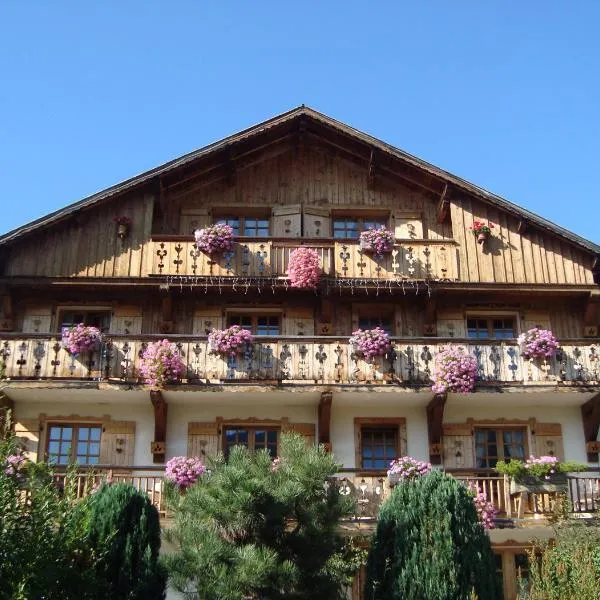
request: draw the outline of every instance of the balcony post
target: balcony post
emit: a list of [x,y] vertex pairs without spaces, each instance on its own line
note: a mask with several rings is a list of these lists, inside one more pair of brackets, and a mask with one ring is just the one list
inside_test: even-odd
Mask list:
[[318,443],[324,445],[329,453],[332,449],[330,434],[331,415],[332,397],[332,392],[328,391],[323,391],[320,400],[318,407]]
[[433,397],[427,407],[427,419],[428,427],[429,447],[430,463],[437,465],[442,464],[442,448],[443,426],[443,417],[447,394],[438,394]]
[[165,462],[166,446],[167,412],[168,406],[161,391],[150,391],[151,400],[154,410],[154,419],[155,423],[154,434],[154,439],[151,445],[151,451],[153,455],[153,462],[159,464]]

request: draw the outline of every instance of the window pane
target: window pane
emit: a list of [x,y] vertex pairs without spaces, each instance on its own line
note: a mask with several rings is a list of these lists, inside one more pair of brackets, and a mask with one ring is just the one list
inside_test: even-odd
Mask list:
[[279,316],[258,316],[257,319],[256,335],[279,335],[280,331],[279,322]]
[[88,451],[89,455],[99,456],[100,450],[100,444],[98,443],[91,443],[90,442]]
[[93,441],[100,441],[101,433],[101,428],[99,427],[94,427],[90,428],[90,440]]
[[71,440],[72,438],[72,427],[66,427],[62,428],[62,436],[61,436],[63,440]]
[[78,439],[81,441],[87,441],[89,436],[89,428],[85,427],[80,427],[79,430]]
[[57,440],[61,438],[61,434],[62,428],[57,426],[51,426],[50,429],[50,434],[49,436],[51,440]]
[[359,237],[359,225],[356,219],[335,219],[333,225],[333,229],[334,237],[336,238],[355,239]]
[[391,460],[398,456],[397,443],[397,428],[390,428],[364,427],[361,431],[361,467],[367,469],[387,469]]

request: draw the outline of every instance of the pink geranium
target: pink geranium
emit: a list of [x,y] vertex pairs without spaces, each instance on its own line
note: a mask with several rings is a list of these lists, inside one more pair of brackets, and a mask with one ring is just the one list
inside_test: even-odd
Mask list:
[[494,505],[488,500],[485,492],[480,490],[475,482],[471,482],[468,486],[469,490],[473,496],[473,499],[478,516],[480,522],[485,529],[491,529],[495,528],[495,519],[497,511]]
[[392,251],[395,240],[394,234],[382,225],[380,226],[372,226],[360,233],[360,244],[362,249],[374,251],[376,254],[381,255]]
[[177,380],[184,373],[186,368],[181,356],[175,344],[171,343],[166,339],[148,344],[142,355],[139,370],[147,385],[159,388],[170,382]]
[[208,341],[212,351],[219,354],[226,354],[235,357],[238,352],[247,344],[251,344],[253,341],[252,333],[238,325],[234,325],[226,329],[222,330],[213,329],[208,336]]
[[97,327],[87,326],[83,323],[80,323],[75,326],[64,328],[62,335],[62,344],[71,355],[83,354],[97,347],[102,340],[102,335],[100,331]]
[[407,456],[393,460],[390,464],[390,468],[387,473],[390,475],[398,475],[400,480],[407,481],[426,475],[431,471],[432,467],[431,463],[418,460],[408,456]]
[[556,353],[560,345],[550,330],[543,329],[535,326],[519,336],[518,340],[522,355],[526,358],[552,358]]
[[455,392],[468,393],[472,391],[475,385],[478,369],[476,358],[466,352],[463,348],[457,347],[449,347],[439,352],[435,359],[433,374],[433,382],[432,391],[436,394],[442,394],[448,392]]
[[317,251],[311,248],[305,247],[300,247],[291,252],[288,266],[287,275],[290,281],[291,287],[314,289],[318,285],[321,275],[321,269],[320,260]]
[[357,353],[363,356],[368,360],[378,356],[384,355],[391,347],[389,337],[386,331],[379,327],[365,330],[359,329],[353,332],[352,336],[349,341]]
[[234,241],[233,228],[226,224],[218,224],[205,228],[194,231],[195,242],[198,249],[203,252],[209,255],[227,252],[229,252],[233,249]]
[[206,473],[207,469],[199,457],[190,457],[178,456],[172,458],[166,463],[165,474],[166,479],[177,485],[180,489],[184,489],[196,483],[202,475]]

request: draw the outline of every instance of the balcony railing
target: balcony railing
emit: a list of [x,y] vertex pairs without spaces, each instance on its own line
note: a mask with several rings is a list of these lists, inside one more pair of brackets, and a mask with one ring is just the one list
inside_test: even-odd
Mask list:
[[[450,344],[463,346],[477,359],[479,385],[487,389],[496,385],[594,385],[600,382],[600,346],[584,341],[564,341],[555,358],[545,361],[524,359],[515,341],[495,342],[431,338],[393,338],[393,347],[386,355],[369,362],[356,355],[347,338],[329,337],[261,337],[235,357],[225,357],[212,353],[205,337],[171,335],[168,339],[177,344],[187,370],[178,384],[266,382],[291,383],[429,385],[435,356],[442,348]],[[84,355],[72,356],[61,345],[60,338],[41,334],[4,334],[0,339],[0,370],[10,379],[56,379],[126,381],[130,383],[138,382],[141,355],[149,343],[165,336],[111,336],[96,350]]]
[[[362,250],[357,240],[304,240],[303,245],[316,249],[320,257],[324,276],[334,278],[369,280],[393,279],[398,280],[458,280],[458,267],[456,245],[452,240],[413,240],[396,244],[391,253],[380,256]],[[284,241],[271,238],[247,238],[236,243],[232,251],[211,257],[197,250],[193,241],[185,238],[162,238],[151,241],[153,261],[150,275],[177,277],[217,278],[266,277],[274,278],[285,277],[290,253],[300,245],[297,241]]]
[[[522,492],[511,494],[508,478],[489,470],[447,470],[449,474],[471,487],[484,492],[497,511],[497,517],[501,519],[512,519],[544,517],[554,515],[558,507],[556,493],[528,494]],[[90,494],[101,482],[127,482],[147,495],[162,515],[166,510],[164,494],[164,471],[162,467],[129,467],[100,466],[83,470],[76,475],[77,498],[82,498]],[[367,472],[354,469],[345,469],[331,481],[340,494],[352,496],[356,501],[355,520],[371,520],[376,518],[381,505],[392,493],[385,472]],[[589,471],[568,476],[567,485],[568,512],[578,514],[592,514],[600,509],[600,469],[590,469]],[[64,487],[65,473],[56,473],[55,478],[57,485]]]

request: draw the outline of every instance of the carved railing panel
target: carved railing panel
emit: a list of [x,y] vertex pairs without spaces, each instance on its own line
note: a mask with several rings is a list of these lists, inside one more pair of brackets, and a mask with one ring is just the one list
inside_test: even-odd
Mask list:
[[[449,345],[449,340],[429,339],[394,339],[391,350],[384,356],[369,360],[357,355],[347,338],[321,337],[289,337],[255,338],[255,342],[233,357],[216,355],[210,351],[206,338],[174,335],[167,337],[177,345],[186,366],[186,372],[178,383],[189,384],[224,381],[279,381],[285,383],[369,384],[411,385],[430,386],[436,354]],[[21,337],[17,334],[6,334],[0,341],[0,369],[10,379],[53,379],[138,381],[140,360],[146,345],[165,336],[139,336],[119,335],[109,336],[101,346],[89,353],[73,356],[63,348],[59,338],[37,334]],[[600,385],[600,345],[582,341],[563,342],[557,356],[548,360],[530,360],[523,358],[515,341],[493,342],[461,340],[454,339],[452,345],[463,347],[476,358],[478,366],[478,384],[481,389],[491,385]]]

